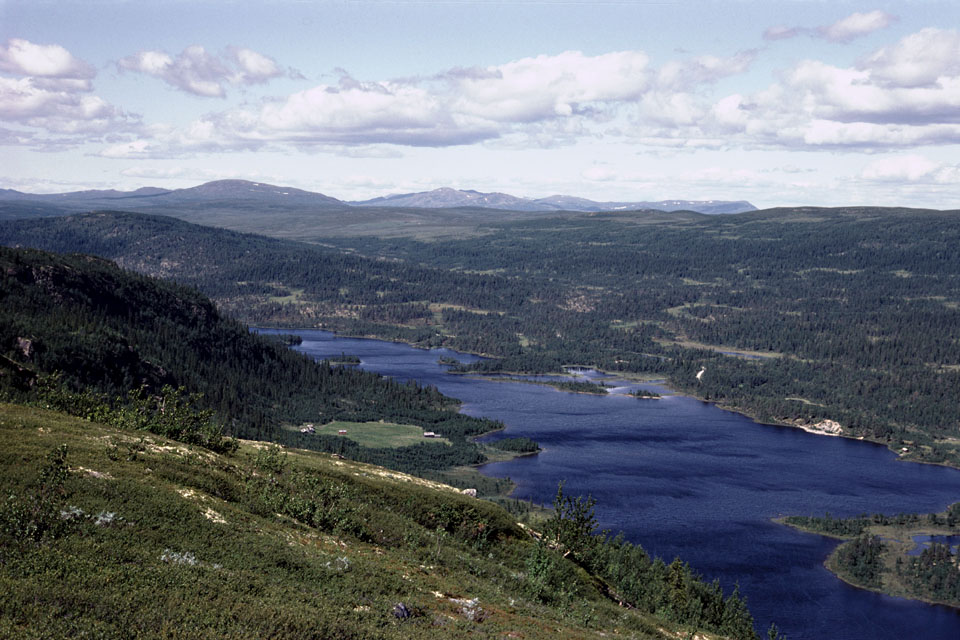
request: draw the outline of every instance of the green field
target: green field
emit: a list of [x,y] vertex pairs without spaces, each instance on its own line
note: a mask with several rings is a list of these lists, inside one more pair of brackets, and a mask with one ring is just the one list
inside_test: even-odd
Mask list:
[[418,426],[392,423],[380,421],[361,422],[336,421],[316,427],[317,434],[336,435],[339,430],[347,430],[346,437],[363,446],[375,448],[396,448],[408,446],[424,442],[439,442],[449,446],[451,442],[445,438],[427,438],[423,437],[424,429]]

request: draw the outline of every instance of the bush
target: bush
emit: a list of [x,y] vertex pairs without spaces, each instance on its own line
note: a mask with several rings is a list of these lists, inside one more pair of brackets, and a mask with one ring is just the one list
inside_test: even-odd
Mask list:
[[66,445],[62,445],[48,454],[46,464],[40,471],[35,485],[22,495],[11,494],[0,508],[0,535],[17,543],[38,543],[63,535],[70,523],[70,517],[64,517],[67,494],[64,485],[68,472],[66,461],[67,451]]

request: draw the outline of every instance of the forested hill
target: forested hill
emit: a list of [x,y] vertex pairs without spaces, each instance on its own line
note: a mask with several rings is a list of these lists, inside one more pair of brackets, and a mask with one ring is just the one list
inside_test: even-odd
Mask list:
[[297,244],[201,227],[170,219],[113,212],[0,223],[0,243],[95,253],[116,259],[130,268],[197,286],[225,312],[252,324],[314,326],[432,346],[439,345],[498,356],[479,365],[487,369],[541,372],[572,364],[670,378],[675,387],[775,423],[838,428],[842,434],[882,442],[906,458],[960,465],[960,334],[960,214],[951,211],[869,208],[802,208],[765,211],[719,217],[636,212],[501,223],[484,227],[482,236],[426,242],[399,238],[327,238],[324,246]]
[[152,393],[167,385],[203,394],[202,405],[215,410],[226,423],[227,431],[236,436],[292,442],[301,436],[281,426],[306,421],[322,423],[335,419],[364,421],[383,419],[435,429],[456,440],[455,450],[462,459],[438,461],[441,468],[453,462],[477,462],[478,452],[464,437],[497,427],[495,423],[463,416],[455,411],[455,402],[433,389],[403,384],[364,371],[314,362],[283,345],[251,333],[237,321],[223,317],[210,300],[192,289],[128,272],[101,258],[82,255],[61,255],[0,247],[0,392],[10,399],[29,397],[45,374],[60,373],[66,386],[79,391],[92,389],[109,399],[145,385]]
[[[545,283],[419,266],[416,262],[370,258],[326,246],[299,243],[193,224],[175,218],[113,211],[57,217],[0,222],[0,245],[38,248],[58,252],[79,252],[107,258],[130,270],[192,286],[214,299],[223,313],[254,325],[304,327],[321,325],[383,335],[389,324],[393,337],[428,345],[442,342],[434,330],[418,320],[431,314],[427,302],[461,308],[505,310],[519,308],[533,298],[560,304],[563,292]],[[500,340],[496,334],[470,342],[466,335],[457,347],[483,352]]]

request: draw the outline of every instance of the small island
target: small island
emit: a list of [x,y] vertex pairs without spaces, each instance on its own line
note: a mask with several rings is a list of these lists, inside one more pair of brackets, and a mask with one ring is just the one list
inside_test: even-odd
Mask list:
[[358,365],[362,362],[359,356],[341,353],[339,356],[335,356],[327,359],[328,363],[333,366],[353,366]]
[[559,390],[578,393],[584,393],[600,395],[607,395],[608,389],[602,384],[580,381],[570,380],[572,381],[546,381],[542,384],[553,387]]
[[826,560],[825,566],[842,580],[854,586],[891,595],[960,608],[960,553],[956,548],[960,540],[960,503],[954,503],[943,513],[858,516],[851,518],[835,518],[828,514],[822,517],[793,516],[777,519],[780,523],[805,531],[844,540]]
[[637,389],[628,394],[633,397],[641,399],[659,399],[662,397],[659,393],[643,389]]

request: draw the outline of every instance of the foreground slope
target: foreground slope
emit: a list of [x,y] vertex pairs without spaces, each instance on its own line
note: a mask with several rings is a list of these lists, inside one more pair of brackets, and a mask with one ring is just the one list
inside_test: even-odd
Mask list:
[[[667,638],[684,636],[689,628],[652,616],[653,604],[635,609],[618,605],[611,585],[538,542],[497,506],[465,496],[447,486],[318,453],[244,442],[234,454],[222,455],[141,432],[124,431],[42,410],[0,403],[0,477],[6,496],[0,508],[0,635],[6,638],[68,637],[321,638]],[[651,593],[660,592],[660,616],[667,616],[697,591],[680,565],[669,588],[664,565],[639,586]],[[755,638],[742,602],[731,599],[712,604],[717,621],[735,630],[729,637]],[[618,571],[653,570],[644,555],[639,564]],[[706,609],[690,632],[709,624]],[[718,637],[701,631],[700,638]]]

